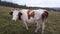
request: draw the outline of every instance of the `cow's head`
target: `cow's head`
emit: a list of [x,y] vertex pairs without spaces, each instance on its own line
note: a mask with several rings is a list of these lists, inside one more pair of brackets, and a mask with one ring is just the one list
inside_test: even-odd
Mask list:
[[18,19],[21,20],[21,15],[23,14],[19,11],[17,10],[13,10],[15,11],[9,13],[11,16],[12,14],[12,20],[15,21]]

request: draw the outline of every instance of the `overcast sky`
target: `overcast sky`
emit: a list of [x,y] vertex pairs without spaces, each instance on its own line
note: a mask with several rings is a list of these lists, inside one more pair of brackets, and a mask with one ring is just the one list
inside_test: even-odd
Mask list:
[[60,0],[1,0],[4,1],[15,3],[20,5],[24,5],[36,7],[60,7]]

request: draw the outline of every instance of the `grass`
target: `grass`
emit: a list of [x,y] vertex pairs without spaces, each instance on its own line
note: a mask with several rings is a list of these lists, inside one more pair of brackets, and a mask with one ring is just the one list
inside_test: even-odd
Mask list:
[[[18,21],[14,22],[11,20],[12,16],[10,15],[9,14],[9,13],[11,9],[12,8],[6,7],[1,7],[0,5],[0,34],[33,34],[35,27],[34,26],[30,28],[29,28],[28,32],[25,27],[26,26],[21,25],[24,23],[22,21]],[[53,12],[49,12],[48,22],[46,23],[45,34],[60,34],[60,12],[55,12],[51,11]],[[42,33],[40,32],[38,32],[38,34]]]

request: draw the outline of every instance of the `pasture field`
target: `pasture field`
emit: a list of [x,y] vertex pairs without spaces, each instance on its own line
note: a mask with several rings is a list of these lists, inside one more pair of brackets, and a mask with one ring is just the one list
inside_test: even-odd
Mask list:
[[[12,9],[8,7],[4,7],[0,6],[0,34],[33,34],[34,30],[35,30],[35,26],[32,25],[32,27],[30,27],[28,31],[26,29],[24,25],[23,27],[23,22],[18,20],[19,21],[14,22],[10,19],[12,19],[12,16],[8,14],[10,13],[8,12],[12,12],[10,10]],[[45,34],[60,34],[60,12],[56,12],[52,11],[50,12],[49,13],[48,22],[46,24],[45,30]],[[38,32],[38,34],[42,33],[40,32]]]

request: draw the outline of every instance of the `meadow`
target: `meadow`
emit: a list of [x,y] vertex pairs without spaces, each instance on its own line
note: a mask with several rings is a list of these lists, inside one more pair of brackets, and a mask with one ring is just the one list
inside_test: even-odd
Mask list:
[[[9,15],[9,11],[10,13],[12,8],[10,7],[6,7],[0,6],[0,34],[33,34],[34,30],[35,30],[35,26],[30,27],[28,31],[27,32],[25,26],[23,26],[23,22],[18,20],[19,21],[14,22],[10,19],[12,19],[12,17],[13,16]],[[46,24],[45,30],[45,34],[60,34],[60,12],[50,11],[49,10],[48,22]],[[38,34],[41,34],[41,32],[38,32]]]

